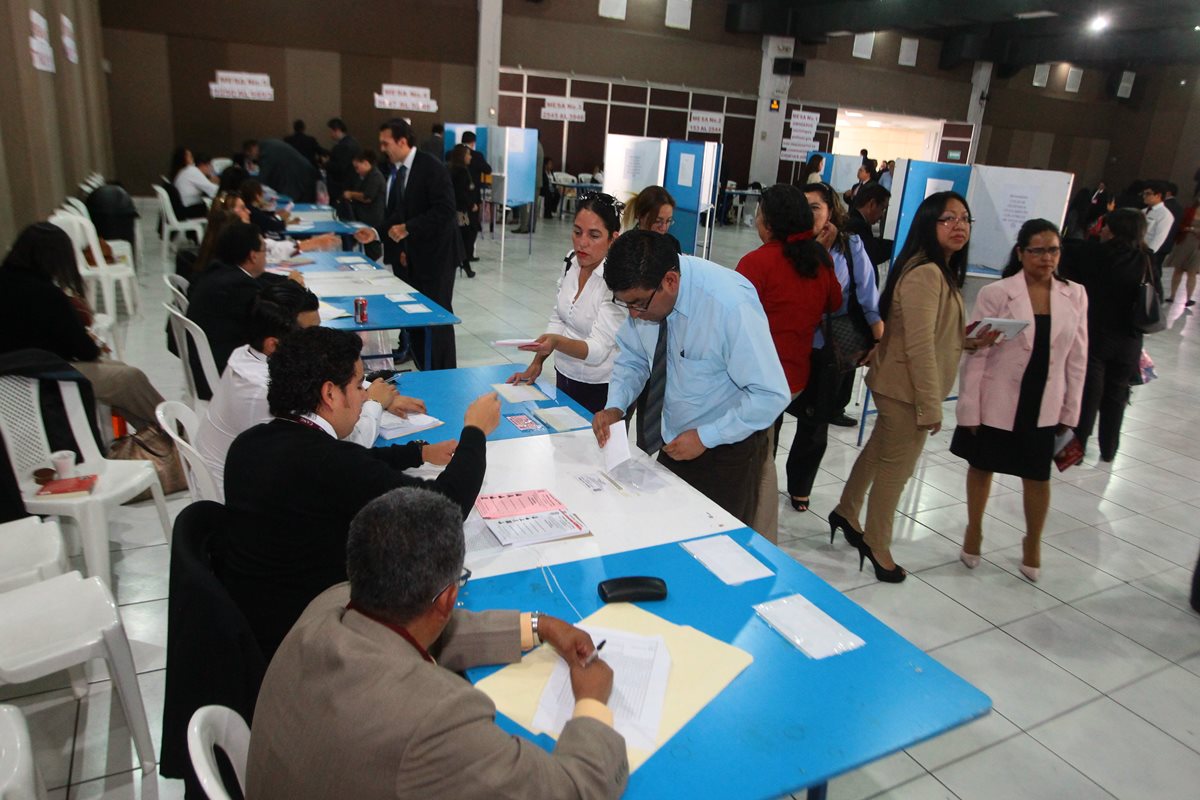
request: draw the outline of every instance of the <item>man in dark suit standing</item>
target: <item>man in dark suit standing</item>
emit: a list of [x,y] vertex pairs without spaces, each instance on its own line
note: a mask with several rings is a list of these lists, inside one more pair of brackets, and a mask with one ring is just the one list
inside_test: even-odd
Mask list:
[[317,165],[317,156],[325,152],[315,137],[307,134],[305,121],[298,119],[293,122],[293,133],[283,139],[299,152],[311,163],[315,166]]
[[[445,309],[452,311],[453,286],[458,265],[463,262],[463,248],[458,229],[455,197],[448,170],[441,160],[416,148],[416,137],[410,125],[404,119],[394,118],[381,126],[378,145],[392,167],[388,173],[384,223],[378,227],[358,230],[355,239],[364,244],[378,240],[384,244],[384,260],[400,278]],[[425,364],[424,330],[414,330],[412,334],[415,359],[422,370],[456,368],[456,349],[452,325],[432,328],[432,359]]]
[[[470,223],[477,232],[481,231],[481,219],[483,175],[492,175],[492,169],[483,154],[475,149],[477,138],[476,133],[472,131],[467,131],[462,134],[461,143],[470,148],[470,159],[467,167],[472,179],[473,188],[470,193],[470,200],[476,210],[468,212]],[[472,262],[479,260],[473,251],[466,254],[466,260]]]
[[336,206],[342,205],[343,192],[354,187],[356,175],[353,165],[353,159],[362,152],[361,146],[348,132],[346,125],[341,118],[336,117],[329,120],[327,124],[333,142],[326,167],[327,185],[331,201]]
[[282,194],[289,196],[293,202],[309,203],[316,202],[316,183],[320,176],[314,164],[292,146],[282,140],[276,139],[265,139],[258,143],[260,171],[258,177],[263,184]]
[[879,265],[891,258],[893,241],[874,237],[873,227],[884,217],[890,201],[891,193],[879,184],[872,182],[865,185],[856,193],[847,217],[846,226],[847,233],[859,236],[875,270],[877,284]]

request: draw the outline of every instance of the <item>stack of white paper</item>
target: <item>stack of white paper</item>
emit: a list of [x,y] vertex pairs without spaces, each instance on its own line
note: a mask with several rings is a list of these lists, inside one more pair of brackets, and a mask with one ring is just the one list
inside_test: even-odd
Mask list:
[[866,642],[851,632],[801,595],[797,594],[753,606],[755,611],[775,630],[812,658],[823,658],[848,652],[862,646]]
[[[662,636],[643,636],[610,629],[582,626],[597,646],[602,640],[606,644],[598,656],[612,667],[614,677],[613,688],[608,704],[613,713],[614,727],[632,747],[647,750],[655,749],[661,722],[671,664],[669,651]],[[560,658],[540,699],[534,719],[534,726],[558,737],[572,716],[575,702],[571,687],[569,666]]]
[[487,526],[501,544],[507,546],[532,544],[581,536],[590,532],[587,526],[576,516],[563,509],[518,516],[490,519],[485,520]]
[[590,426],[590,422],[568,407],[563,406],[544,408],[538,408],[533,411],[542,421],[559,432],[573,430]]
[[380,436],[389,439],[399,438],[434,428],[443,424],[441,420],[425,414],[411,413],[406,417],[401,417],[397,415],[385,412],[380,418]]
[[736,585],[773,575],[772,570],[757,559],[727,535],[722,535],[681,543],[682,547],[694,556],[715,575],[728,585]]
[[350,313],[328,303],[321,301],[319,304],[319,315],[322,322],[330,321],[334,319],[352,317]]
[[501,397],[505,401],[509,403],[517,403],[547,400],[546,395],[533,385],[525,384],[516,384],[499,383],[490,385]]

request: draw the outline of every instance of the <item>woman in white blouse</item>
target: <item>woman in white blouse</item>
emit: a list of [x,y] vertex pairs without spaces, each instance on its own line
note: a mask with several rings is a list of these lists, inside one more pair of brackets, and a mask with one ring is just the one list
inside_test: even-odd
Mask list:
[[214,198],[218,191],[218,183],[196,166],[191,151],[185,148],[178,148],[173,154],[171,171],[172,181],[179,194],[186,218],[205,217],[208,212],[208,207],[204,202],[205,198]]
[[509,383],[531,383],[540,376],[545,360],[555,351],[556,387],[594,414],[606,407],[609,380],[617,353],[616,332],[627,316],[627,311],[615,304],[603,278],[605,257],[620,230],[620,215],[623,205],[606,193],[583,194],[577,205],[572,236],[574,250],[564,259],[565,269],[559,280],[556,303],[549,320],[549,329],[532,344],[520,347],[536,354],[528,368],[510,377]]

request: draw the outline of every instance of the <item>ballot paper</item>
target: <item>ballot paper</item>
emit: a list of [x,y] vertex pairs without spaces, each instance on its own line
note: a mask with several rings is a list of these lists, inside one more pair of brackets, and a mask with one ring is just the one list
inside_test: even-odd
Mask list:
[[492,343],[493,346],[513,347],[518,347],[536,344],[537,340],[535,339],[521,338],[515,338],[513,339],[508,339],[494,340]]
[[682,547],[698,559],[704,566],[725,583],[729,585],[739,585],[746,582],[772,576],[774,572],[727,535],[723,534],[702,539],[680,543]]
[[413,303],[411,304],[401,304],[399,307],[404,311],[408,313],[427,313],[431,310],[426,306],[419,303]]
[[354,255],[348,256],[339,256],[335,257],[336,263],[343,264],[352,264],[360,262],[363,260],[360,256]]
[[566,508],[549,490],[539,489],[504,493],[481,495],[476,500],[475,508],[484,519],[491,519],[541,513],[560,510]]
[[610,471],[631,458],[630,444],[628,438],[628,432],[623,422],[619,421],[609,426],[609,437],[606,443],[601,449],[605,459],[605,469]]
[[407,303],[413,299],[411,295],[407,293],[394,293],[385,295],[386,299],[398,303]]
[[[606,642],[599,655],[613,670],[613,686],[608,705],[613,713],[613,727],[624,736],[630,746],[645,750],[653,749],[657,743],[671,666],[670,653],[662,636],[646,636],[610,629],[580,625],[591,637],[594,643]],[[557,737],[572,716],[575,704],[568,664],[560,658],[540,698],[533,722],[536,727]]]
[[371,272],[378,271],[378,267],[371,262],[365,261],[358,261],[350,264],[351,269],[355,271],[364,271]]
[[998,318],[984,318],[979,323],[977,327],[970,332],[971,337],[976,337],[991,331],[1000,331],[1003,339],[1010,339],[1016,336],[1030,324],[1027,320],[1021,320]]
[[801,595],[797,594],[753,606],[755,611],[771,627],[811,658],[818,659],[849,652],[866,643]]
[[542,421],[559,432],[589,427],[591,423],[569,407],[561,406],[546,408],[537,408],[533,411]]
[[418,413],[409,413],[405,418],[391,413],[383,413],[380,418],[380,436],[389,439],[399,438],[437,427],[443,424],[443,421],[429,415]]
[[325,302],[321,301],[319,304],[319,316],[321,321],[325,322],[341,318],[347,318],[352,316],[350,312],[341,309]]
[[553,510],[539,513],[495,519],[485,519],[485,523],[501,544],[508,546],[532,544],[576,537],[591,533],[585,524],[576,516],[565,510]]
[[474,511],[464,520],[463,525],[466,552],[471,554],[502,549],[503,546],[487,526],[485,521]]
[[490,385],[492,389],[498,393],[503,400],[509,403],[520,403],[532,401],[541,401],[547,399],[546,395],[533,385],[525,384],[517,384],[497,383]]

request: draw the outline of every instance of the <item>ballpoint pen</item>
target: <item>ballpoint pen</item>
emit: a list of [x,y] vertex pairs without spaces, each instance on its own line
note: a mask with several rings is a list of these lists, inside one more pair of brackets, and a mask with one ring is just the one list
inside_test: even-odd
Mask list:
[[602,640],[596,647],[592,653],[585,659],[583,666],[586,667],[592,663],[598,658],[600,650],[605,646],[607,640]]

